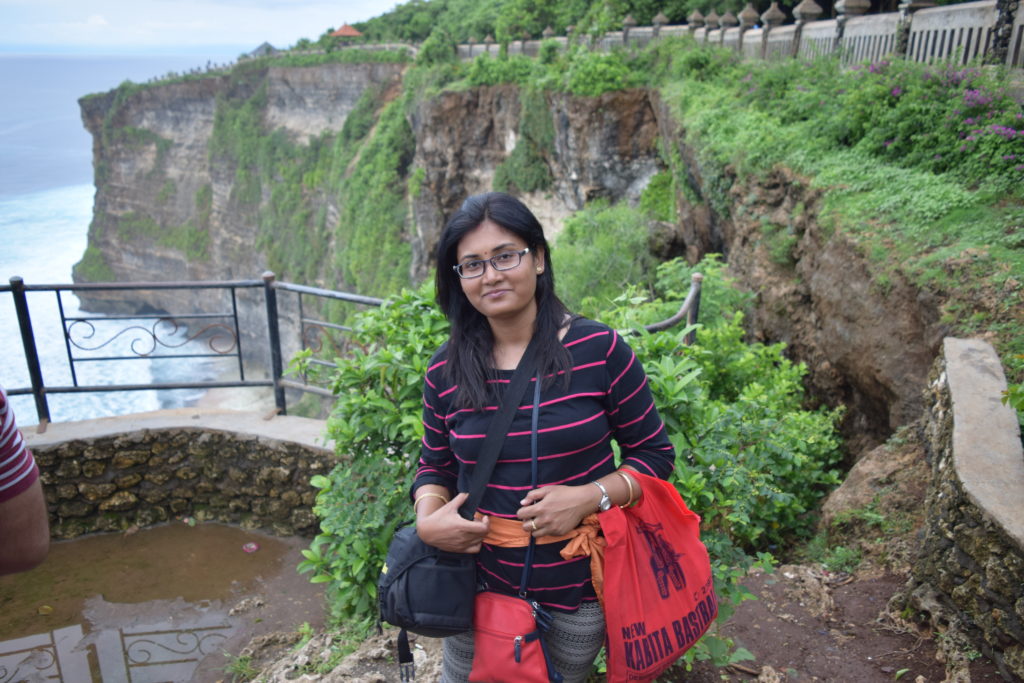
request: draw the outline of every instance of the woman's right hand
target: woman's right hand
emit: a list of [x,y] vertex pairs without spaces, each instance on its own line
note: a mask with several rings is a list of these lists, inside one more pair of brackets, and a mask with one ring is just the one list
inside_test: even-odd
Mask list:
[[417,534],[423,542],[444,551],[475,554],[480,551],[482,542],[489,529],[489,520],[486,516],[478,520],[467,520],[457,513],[459,508],[469,495],[464,492],[457,495],[450,501],[429,513],[419,515],[416,522]]

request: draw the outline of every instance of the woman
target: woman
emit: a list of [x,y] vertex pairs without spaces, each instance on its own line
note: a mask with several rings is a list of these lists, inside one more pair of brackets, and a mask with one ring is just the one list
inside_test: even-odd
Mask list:
[[[520,200],[496,192],[470,197],[446,225],[437,248],[436,299],[452,325],[450,339],[435,353],[425,377],[423,418],[425,429],[420,465],[412,489],[419,537],[427,544],[452,552],[478,553],[478,573],[488,590],[516,594],[526,548],[497,546],[487,542],[492,525],[514,523],[517,532],[537,538],[528,594],[554,613],[554,626],[544,637],[564,681],[584,681],[604,640],[604,619],[592,584],[589,557],[565,559],[559,554],[567,540],[549,541],[573,531],[588,514],[636,501],[640,490],[629,469],[666,478],[676,456],[653,402],[642,367],[629,346],[609,327],[571,315],[555,293],[551,258],[541,225]],[[538,434],[539,486],[531,487],[530,448],[532,389],[528,389],[509,430],[475,520],[464,520],[458,513],[468,487],[467,465],[472,465],[505,386],[534,334],[538,334],[537,363],[542,389]],[[444,639],[443,682],[467,681],[473,658],[473,635],[468,633]],[[612,441],[619,443],[622,467],[616,470]]]

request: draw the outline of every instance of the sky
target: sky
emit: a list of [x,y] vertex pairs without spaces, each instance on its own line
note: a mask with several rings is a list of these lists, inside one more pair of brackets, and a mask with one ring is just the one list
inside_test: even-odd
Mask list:
[[302,38],[316,39],[326,30],[378,16],[394,8],[398,0],[0,0],[0,53],[142,54],[200,53],[211,47],[235,47],[248,51],[266,41],[279,48],[289,47]]

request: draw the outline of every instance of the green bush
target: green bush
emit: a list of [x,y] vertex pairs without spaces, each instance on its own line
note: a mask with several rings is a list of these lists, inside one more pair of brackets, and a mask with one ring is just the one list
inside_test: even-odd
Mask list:
[[[712,555],[721,619],[727,619],[739,602],[753,596],[738,582],[751,565],[771,566],[772,558],[763,551],[809,531],[809,508],[838,478],[832,466],[838,457],[838,440],[834,428],[836,413],[802,410],[804,368],[785,360],[781,346],[744,345],[740,314],[716,318],[712,326],[698,330],[698,345],[688,348],[681,340],[687,329],[630,336],[630,342],[647,369],[655,399],[679,456],[672,480],[692,509],[703,517],[704,538]],[[361,314],[355,322],[356,351],[341,360],[330,381],[338,400],[328,424],[329,435],[336,441],[341,462],[330,475],[312,480],[319,491],[315,508],[322,526],[299,568],[326,585],[332,618],[368,627],[375,617],[375,583],[395,524],[412,518],[408,493],[417,460],[422,429],[420,418],[422,380],[432,351],[447,337],[446,324],[429,297],[429,284],[414,292],[405,292],[378,309]],[[597,317],[624,330],[658,319],[665,304],[626,297]],[[714,632],[689,653],[688,658],[710,658],[720,665],[746,655]],[[743,300],[721,289],[709,288],[711,301]],[[687,279],[685,274],[662,274],[670,288]]]
[[389,541],[398,523],[412,518],[408,491],[419,457],[423,376],[432,353],[447,337],[447,323],[433,301],[427,284],[416,291],[408,291],[390,299],[379,308],[357,315],[351,332],[356,344],[350,356],[336,360],[338,367],[328,379],[338,399],[328,421],[327,433],[336,443],[340,462],[328,476],[313,477],[312,484],[319,489],[314,512],[320,519],[320,532],[314,539],[298,571],[314,573],[311,581],[326,583],[329,611],[336,621],[357,622],[367,629],[376,616],[376,583]]
[[619,52],[605,53],[586,50],[576,50],[571,54],[565,79],[566,91],[576,95],[595,97],[606,92],[625,89],[639,84],[636,74],[631,70],[623,54]]
[[469,65],[465,78],[468,85],[475,87],[501,84],[506,83],[527,83],[539,75],[540,71],[537,67],[537,62],[531,58],[520,56],[493,57],[487,54],[480,54]]
[[553,249],[553,256],[558,267],[558,286],[560,295],[570,308],[592,316],[605,309],[629,286],[635,286],[650,294],[654,287],[655,260],[651,254],[648,245],[649,230],[646,216],[624,204],[610,205],[604,201],[595,201],[569,218]]
[[525,87],[520,90],[521,107],[517,141],[512,153],[496,168],[492,184],[494,189],[518,194],[550,189],[553,179],[546,156],[553,146],[555,137],[551,109],[543,92],[529,87]]

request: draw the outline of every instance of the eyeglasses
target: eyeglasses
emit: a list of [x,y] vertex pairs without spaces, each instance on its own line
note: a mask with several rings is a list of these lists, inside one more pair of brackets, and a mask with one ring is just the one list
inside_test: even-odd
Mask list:
[[523,255],[529,253],[529,247],[518,251],[503,252],[489,259],[477,260],[470,261],[453,266],[453,270],[463,279],[472,279],[484,275],[488,262],[496,271],[505,271],[513,269],[520,265]]

